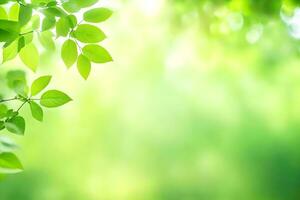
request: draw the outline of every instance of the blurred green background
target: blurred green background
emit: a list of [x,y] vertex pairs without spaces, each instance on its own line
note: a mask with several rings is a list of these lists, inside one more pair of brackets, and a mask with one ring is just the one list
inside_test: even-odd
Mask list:
[[[75,68],[66,70],[57,54],[44,54],[39,74],[54,73],[55,87],[66,91],[75,100],[67,106],[46,112],[44,123],[28,122],[26,136],[13,138],[22,146],[18,153],[25,167],[24,173],[8,176],[0,182],[0,200],[296,200],[300,199],[300,46],[300,10],[294,10],[297,0],[286,1],[283,5],[277,0],[227,0],[204,1],[198,0],[113,0],[99,3],[115,9],[113,18],[101,26],[109,38],[103,45],[109,49],[115,59],[113,63],[95,66],[91,78],[87,81],[82,81]],[[7,64],[6,69],[22,67],[19,61]],[[27,73],[31,80],[38,75]],[[29,116],[28,108],[23,112]]]

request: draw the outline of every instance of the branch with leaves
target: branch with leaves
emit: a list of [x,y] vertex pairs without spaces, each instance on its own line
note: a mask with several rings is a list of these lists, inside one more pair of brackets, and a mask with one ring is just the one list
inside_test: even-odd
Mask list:
[[[27,105],[30,107],[31,113],[33,118],[41,122],[43,121],[44,112],[42,107],[48,108],[52,108],[61,106],[71,101],[71,98],[66,94],[58,90],[49,90],[45,92],[39,97],[37,97],[49,84],[51,80],[51,76],[42,76],[33,81],[30,88],[30,93],[25,81],[19,80],[14,80],[12,87],[16,95],[12,98],[4,99],[0,99],[0,131],[5,129],[10,132],[14,134],[20,135],[24,135],[26,126],[25,119],[19,114],[22,108]],[[8,166],[2,166],[7,164],[7,162],[4,162],[2,157],[4,156],[6,158],[8,152],[0,152],[0,172]],[[19,106],[14,109],[8,107],[7,103],[12,102],[10,101],[15,101],[19,102]],[[15,155],[9,152],[15,160],[15,164],[20,163]],[[10,169],[13,169],[14,166],[10,162]],[[19,164],[14,167],[19,167]],[[5,164],[1,164],[3,162]]]
[[0,42],[4,42],[3,57],[3,63],[13,59],[18,55],[23,63],[30,69],[35,72],[38,68],[39,62],[39,52],[34,40],[36,35],[41,45],[47,50],[55,50],[55,44],[54,39],[61,38],[67,39],[63,44],[61,51],[61,56],[66,66],[69,68],[77,62],[77,68],[81,76],[87,80],[91,70],[91,63],[106,63],[112,61],[112,57],[109,53],[103,46],[99,45],[106,37],[105,33],[97,26],[93,24],[104,22],[112,15],[112,11],[106,8],[95,8],[88,10],[80,17],[76,17],[76,12],[96,4],[98,0],[71,0],[60,3],[56,1],[46,0],[32,0],[31,3],[27,3],[23,0],[13,1],[2,0],[3,4],[8,4],[8,2],[14,2],[7,13],[3,7],[0,7]]
[[[93,63],[100,64],[112,61],[112,58],[108,51],[100,44],[106,37],[105,33],[96,25],[105,21],[112,15],[112,10],[101,7],[92,8],[99,0],[9,0],[0,0],[0,41],[3,45],[3,55],[2,64],[14,59],[18,56],[25,66],[35,73],[39,69],[40,55],[39,42],[46,51],[55,51],[58,38],[64,39],[61,50],[61,57],[67,68],[71,68],[76,63],[79,74],[85,79],[89,77]],[[72,100],[67,94],[58,90],[49,90],[36,97],[47,87],[51,80],[51,76],[43,76],[36,79],[31,85],[29,90],[25,76],[19,71],[14,71],[8,73],[8,88],[15,94],[5,99],[0,96],[0,130],[6,130],[11,133],[20,135],[24,135],[25,129],[25,119],[19,113],[27,104],[30,108],[33,118],[39,121],[43,121],[44,112],[43,108],[51,108],[61,106]],[[4,151],[1,147],[1,139],[0,142],[0,174],[19,172],[22,168],[20,161],[12,151]]]
[[[24,135],[25,129],[25,121],[23,117],[21,117],[19,113],[22,108],[23,108],[27,103],[30,107],[33,118],[39,121],[43,121],[43,110],[41,106],[49,108],[62,106],[72,100],[71,98],[63,92],[56,90],[49,90],[42,94],[40,98],[35,97],[46,88],[50,82],[52,76],[42,76],[37,79],[32,83],[30,91],[30,97],[28,94],[28,87],[21,81],[17,81],[14,83],[14,87],[16,94],[15,98],[5,99],[0,99],[0,131],[6,128],[9,132],[21,135]],[[10,109],[3,103],[12,101],[18,101],[22,104],[15,110],[14,109]]]

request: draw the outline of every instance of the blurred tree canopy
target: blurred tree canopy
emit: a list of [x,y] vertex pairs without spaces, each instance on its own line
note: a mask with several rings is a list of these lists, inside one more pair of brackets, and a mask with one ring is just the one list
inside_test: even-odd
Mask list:
[[209,4],[210,6],[217,7],[224,6],[232,10],[233,11],[241,12],[246,15],[251,16],[278,16],[278,15],[282,8],[290,11],[300,5],[300,1],[298,0],[199,0],[201,1],[195,0],[188,0],[184,2],[183,4],[181,0],[173,0],[175,3],[189,7],[202,7]]

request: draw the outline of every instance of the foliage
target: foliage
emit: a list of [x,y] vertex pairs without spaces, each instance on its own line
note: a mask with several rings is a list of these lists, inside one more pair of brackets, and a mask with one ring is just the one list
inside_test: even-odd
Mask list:
[[[25,0],[0,0],[0,42],[3,43],[3,63],[7,62],[14,59],[18,56],[25,66],[35,73],[38,69],[40,61],[40,49],[37,40],[46,51],[52,51],[56,49],[55,39],[63,38],[64,40],[61,50],[61,57],[67,68],[71,67],[77,62],[78,73],[86,80],[89,76],[92,65],[91,63],[104,63],[112,61],[112,58],[107,50],[97,43],[102,42],[106,37],[105,33],[98,27],[94,24],[107,20],[111,15],[112,11],[106,8],[89,8],[97,3],[99,0],[66,0],[62,1],[48,0],[32,0],[29,2]],[[13,134],[24,135],[26,125],[25,120],[20,114],[21,109],[28,104],[33,118],[39,121],[43,121],[44,112],[43,108],[52,108],[61,106],[72,100],[67,94],[58,90],[52,90],[44,91],[53,77],[49,75],[40,77],[33,81],[29,88],[25,75],[22,71],[12,71],[7,74],[7,86],[9,90],[8,94],[13,93],[12,97],[7,98],[5,93],[0,96],[0,131],[5,129]],[[18,158],[10,151],[0,150],[0,173],[9,173],[18,172],[23,168]],[[21,104],[15,109],[17,101]],[[81,9],[83,11],[83,15],[79,17]],[[16,102],[11,105],[10,102]]]

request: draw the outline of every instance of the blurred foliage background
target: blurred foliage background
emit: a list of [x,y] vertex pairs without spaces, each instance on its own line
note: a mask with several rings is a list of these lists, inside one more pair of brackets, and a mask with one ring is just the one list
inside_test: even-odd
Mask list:
[[[48,112],[43,124],[33,121],[28,124],[26,138],[14,137],[22,145],[19,154],[26,169],[23,173],[6,177],[0,183],[0,199],[7,200],[86,200],[241,200],[300,200],[300,103],[300,66],[299,62],[300,12],[297,6],[300,2],[296,0],[161,0],[113,0],[100,3],[115,9],[114,17],[103,25],[109,38],[104,45],[112,52],[114,63],[96,66],[89,81],[84,82],[74,70],[66,70],[57,54],[44,53],[41,74],[52,72],[55,67],[56,85],[68,92],[75,101],[61,109]],[[19,60],[0,67],[6,70],[21,67]],[[28,77],[33,79],[34,75],[28,72]]]

